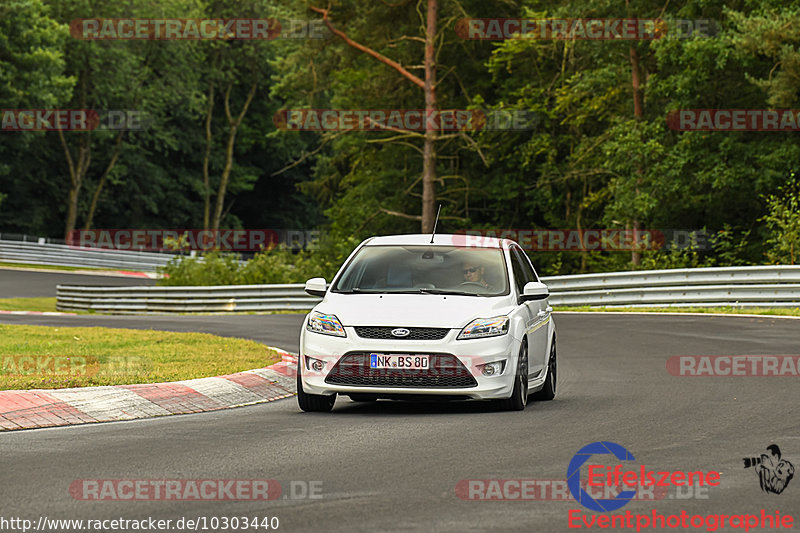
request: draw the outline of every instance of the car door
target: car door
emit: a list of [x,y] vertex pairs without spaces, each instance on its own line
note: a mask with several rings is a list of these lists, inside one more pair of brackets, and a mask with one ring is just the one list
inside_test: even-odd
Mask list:
[[[529,379],[535,364],[531,356],[531,349],[532,343],[536,341],[531,334],[537,321],[536,313],[532,311],[531,302],[526,301],[518,304],[518,310],[525,326],[525,334],[528,344],[528,375]],[[516,289],[517,299],[523,294],[523,289],[526,282],[526,275],[521,261],[518,255],[512,246],[509,251],[509,258],[511,263],[514,280],[514,288]],[[532,372],[536,374],[536,369]]]
[[[531,323],[528,329],[529,356],[531,377],[535,377],[544,369],[547,359],[547,351],[549,324],[552,309],[547,298],[540,300],[530,300],[526,302],[531,319]],[[524,283],[540,281],[527,256],[519,247],[513,247],[512,252],[519,263],[524,279]]]

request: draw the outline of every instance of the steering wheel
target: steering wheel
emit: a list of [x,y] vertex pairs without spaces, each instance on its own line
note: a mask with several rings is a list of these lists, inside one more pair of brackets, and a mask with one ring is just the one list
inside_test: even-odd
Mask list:
[[459,287],[470,286],[471,286],[482,289],[486,289],[488,288],[478,282],[466,281],[459,284]]

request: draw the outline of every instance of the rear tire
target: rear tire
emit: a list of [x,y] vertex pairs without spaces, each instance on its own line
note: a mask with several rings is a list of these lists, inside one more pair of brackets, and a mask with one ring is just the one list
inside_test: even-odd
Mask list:
[[527,343],[523,342],[518,359],[517,369],[515,377],[514,386],[511,395],[508,399],[497,400],[497,405],[501,410],[510,411],[520,411],[525,409],[528,397],[528,362]]
[[336,394],[328,395],[317,395],[305,393],[303,389],[300,371],[300,364],[299,362],[297,374],[297,396],[299,407],[306,412],[330,412],[334,405],[336,398]]
[[551,345],[550,355],[548,361],[547,376],[543,388],[532,396],[533,399],[537,401],[549,401],[555,399],[557,384],[557,363],[556,340],[554,336]]

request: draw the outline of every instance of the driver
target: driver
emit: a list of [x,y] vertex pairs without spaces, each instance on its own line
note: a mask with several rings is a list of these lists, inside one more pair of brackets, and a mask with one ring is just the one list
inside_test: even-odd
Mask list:
[[467,260],[462,263],[462,270],[464,277],[465,283],[475,283],[479,284],[485,288],[491,290],[492,288],[490,284],[485,279],[485,267],[474,262]]

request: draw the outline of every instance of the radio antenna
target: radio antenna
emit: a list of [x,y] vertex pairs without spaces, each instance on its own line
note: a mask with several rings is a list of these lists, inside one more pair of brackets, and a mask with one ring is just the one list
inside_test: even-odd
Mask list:
[[434,242],[434,238],[441,208],[441,204],[439,204],[435,221],[433,229],[430,243],[433,244]]

